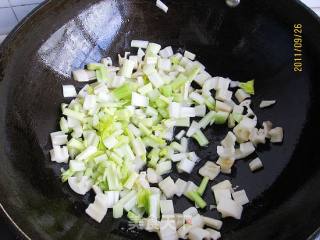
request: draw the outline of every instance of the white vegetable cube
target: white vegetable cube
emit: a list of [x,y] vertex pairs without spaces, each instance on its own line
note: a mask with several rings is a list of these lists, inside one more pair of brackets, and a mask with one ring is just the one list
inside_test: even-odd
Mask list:
[[58,146],[54,146],[52,150],[50,150],[50,152],[51,160],[60,163],[67,163],[69,158],[69,155],[68,150],[66,146],[62,147]]
[[222,89],[228,89],[231,82],[231,80],[227,78],[219,77],[218,83],[215,90]]
[[80,176],[82,177],[69,177],[68,179],[68,183],[71,189],[75,192],[81,195],[83,195],[87,193],[92,187],[93,185],[92,181],[89,177],[85,176]]
[[215,110],[218,111],[226,112],[230,113],[232,111],[232,107],[228,104],[224,102],[218,101],[216,101],[216,106]]
[[261,108],[265,108],[273,105],[277,102],[274,100],[264,100],[263,102],[262,100],[259,106]]
[[141,48],[145,49],[147,48],[149,43],[148,41],[138,40],[132,40],[131,43],[131,47],[136,48]]
[[187,182],[179,178],[178,178],[176,182],[175,181],[176,188],[176,192],[175,194],[179,197],[181,197],[185,190],[187,186]]
[[125,59],[124,58],[122,67],[120,71],[120,75],[127,78],[131,78],[132,73],[135,66],[135,62],[131,60],[127,59]]
[[173,56],[173,50],[171,46],[169,46],[165,48],[160,51],[159,54],[162,58],[171,58],[169,57]]
[[235,92],[235,96],[239,103],[243,102],[245,99],[250,98],[250,95],[245,92],[244,90],[240,89],[239,89]]
[[94,71],[89,71],[81,69],[77,70],[76,70],[72,72],[73,77],[76,81],[81,82],[87,82],[93,80],[94,80],[96,75]]
[[221,233],[215,230],[206,228],[205,230],[209,232],[210,236],[208,237],[213,240],[217,240],[221,238]]
[[270,138],[270,142],[275,143],[281,143],[283,140],[283,129],[281,127],[277,127],[275,128],[270,130],[268,134],[269,134]]
[[204,117],[206,114],[206,106],[204,105],[199,105],[194,107],[195,111],[195,115],[198,117]]
[[201,228],[200,228],[195,227],[190,230],[188,235],[188,239],[193,240],[198,240],[209,239],[210,235],[211,234],[207,231]]
[[158,58],[155,56],[148,56],[144,58],[146,59],[145,60],[146,64],[154,65],[158,63],[157,62]]
[[180,111],[180,116],[178,117],[185,118],[190,117],[194,117],[196,116],[195,109],[196,108],[190,107],[182,107]]
[[155,184],[153,183],[158,183],[161,179],[161,177],[157,174],[155,170],[151,168],[148,168],[147,171],[147,179],[149,182],[150,183]]
[[77,95],[77,93],[75,87],[72,85],[63,85],[63,96],[67,98],[68,97],[76,97]]
[[191,207],[187,209],[182,213],[185,218],[187,219],[191,219],[193,217],[198,215],[199,214],[197,209],[195,207]]
[[186,158],[187,158],[187,154],[185,153],[180,153],[176,154],[172,154],[171,156],[171,160],[174,162],[178,162]]
[[143,95],[141,95],[135,92],[133,92],[132,95],[131,104],[132,106],[141,107],[147,107],[149,104],[149,98]]
[[232,92],[227,89],[218,89],[216,92],[215,98],[218,100],[225,101],[230,101],[232,96]]
[[51,140],[53,146],[60,146],[66,144],[68,141],[68,137],[64,132],[60,131],[58,132],[54,132],[50,134]]
[[231,199],[231,193],[230,189],[226,189],[216,188],[213,190],[215,198],[217,204],[219,204],[220,201],[224,201],[224,199]]
[[249,200],[245,191],[246,190],[241,190],[239,191],[233,192],[232,195],[234,201],[241,205],[245,205],[245,204],[249,203]]
[[161,49],[161,45],[154,43],[149,43],[146,51],[147,55],[157,55]]
[[84,101],[83,106],[84,110],[91,110],[96,108],[96,104],[97,104],[96,102],[97,100],[95,95],[86,95]]
[[164,219],[166,220],[161,220],[160,224],[160,228],[158,234],[160,240],[178,240],[178,236],[176,230],[176,223],[174,219]]
[[171,60],[166,58],[159,58],[158,63],[158,69],[161,70],[169,72],[171,69]]
[[256,171],[262,168],[263,168],[263,164],[261,160],[258,158],[256,158],[249,163],[249,167],[252,172]]
[[215,219],[213,218],[202,216],[202,219],[205,225],[211,228],[213,228],[219,230],[220,230],[223,224],[224,223],[220,220]]
[[171,200],[160,200],[160,208],[162,215],[174,215],[174,210],[173,201]]
[[167,198],[172,198],[176,192],[177,191],[176,186],[174,182],[170,176],[166,178],[159,183],[159,188],[160,188]]
[[105,139],[104,140],[103,142],[107,149],[111,149],[118,144],[118,140],[113,136],[111,136]]
[[208,161],[204,164],[204,166],[199,169],[199,174],[204,177],[209,177],[210,181],[211,180],[215,179],[219,174],[220,172],[220,166],[216,165],[214,162]]
[[193,53],[186,50],[184,53],[184,57],[185,57],[193,61],[194,60],[195,60],[196,55]]
[[240,219],[242,214],[243,208],[242,206],[233,200],[225,198],[221,202],[220,200],[217,206],[217,210],[221,213],[223,218],[228,217],[232,217],[236,219]]
[[188,159],[184,159],[182,160],[177,164],[177,168],[178,172],[185,172],[190,174],[192,171],[195,165],[195,162],[192,161]]
[[152,73],[147,74],[148,78],[153,85],[157,88],[161,87],[164,83],[164,82],[160,75],[156,72],[152,72]]
[[231,182],[229,180],[225,180],[217,184],[213,185],[211,189],[212,189],[213,192],[214,190],[215,189],[227,189],[231,190],[232,186]]
[[230,131],[229,131],[226,136],[221,142],[221,145],[225,147],[226,148],[230,147],[234,147],[236,140],[236,136]]
[[85,162],[75,160],[71,160],[69,163],[69,168],[73,170],[74,171],[84,171],[86,168],[85,164],[83,163]]
[[248,155],[252,154],[255,150],[255,149],[254,145],[250,142],[245,142],[247,143],[241,143],[240,146],[240,151],[244,154]]
[[197,163],[201,160],[200,159],[196,154],[195,152],[189,152],[188,155],[188,159],[196,163]]
[[156,173],[161,176],[162,175],[170,173],[172,169],[172,162],[170,161],[165,161],[158,163],[156,167]]
[[180,118],[181,106],[181,104],[180,103],[172,102],[169,105],[169,112],[170,118]]

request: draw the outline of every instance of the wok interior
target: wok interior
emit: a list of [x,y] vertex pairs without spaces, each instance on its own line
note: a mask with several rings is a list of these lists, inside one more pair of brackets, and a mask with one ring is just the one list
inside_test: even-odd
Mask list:
[[[222,231],[224,239],[269,239],[273,237],[296,239],[296,235],[304,237],[314,230],[319,221],[311,218],[308,224],[302,223],[296,216],[312,217],[316,212],[316,199],[320,199],[319,193],[314,193],[312,198],[305,195],[319,186],[317,171],[318,162],[314,154],[315,144],[312,140],[317,134],[316,124],[318,120],[313,107],[318,103],[317,66],[319,59],[309,48],[315,48],[315,39],[306,39],[304,47],[304,71],[298,74],[292,71],[292,19],[279,16],[283,1],[279,1],[279,10],[268,1],[242,1],[239,7],[232,9],[227,7],[223,0],[215,1],[172,1],[167,15],[154,6],[154,2],[145,0],[135,1],[80,1],[71,0],[48,4],[27,22],[2,49],[4,53],[0,63],[0,73],[1,131],[0,154],[1,158],[0,179],[1,201],[18,225],[34,239],[108,239],[144,238],[151,239],[156,235],[131,229],[125,218],[116,220],[109,211],[102,224],[97,224],[84,214],[84,210],[94,197],[93,192],[82,197],[72,192],[67,185],[60,182],[60,168],[64,166],[50,162],[49,152],[51,145],[49,133],[58,129],[58,120],[61,114],[60,104],[67,101],[62,95],[62,84],[75,84],[79,90],[83,84],[75,83],[70,76],[71,69],[82,68],[87,63],[100,60],[103,56],[111,56],[115,62],[118,54],[130,49],[130,40],[141,39],[192,51],[197,54],[197,59],[207,67],[207,71],[214,76],[228,77],[236,81],[256,80],[256,94],[253,98],[253,107],[260,122],[270,120],[277,126],[282,126],[285,131],[284,144],[258,147],[257,154],[264,162],[264,170],[251,174],[247,162],[255,156],[237,162],[231,176],[220,175],[215,182],[226,179],[246,190],[251,201],[245,208],[242,221],[226,220]],[[205,133],[210,140],[210,146],[200,149],[191,140],[190,149],[195,150],[203,160],[190,176],[182,175],[185,180],[200,181],[197,171],[204,161],[217,159],[216,147],[227,132],[226,126],[208,128]],[[174,199],[176,213],[193,205],[183,197]],[[264,111],[258,108],[260,100],[277,99],[277,105]],[[214,203],[212,193],[209,187],[204,196],[209,205]],[[219,217],[217,213],[208,209],[200,212],[206,216]],[[305,13],[299,17],[304,21],[313,19]],[[291,11],[298,11],[296,7],[293,3]],[[306,182],[310,183],[308,188],[303,187]],[[172,175],[176,180],[177,175],[175,171]],[[300,187],[304,192],[297,192]],[[301,203],[308,204],[308,209]]]

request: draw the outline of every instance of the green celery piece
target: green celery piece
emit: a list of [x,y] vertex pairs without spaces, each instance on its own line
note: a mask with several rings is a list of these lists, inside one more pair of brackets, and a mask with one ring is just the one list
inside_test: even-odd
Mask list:
[[182,102],[183,100],[183,95],[180,93],[174,93],[173,96],[173,101],[176,102]]
[[70,169],[66,170],[66,171],[62,173],[62,182],[66,182],[69,178],[70,177],[71,177],[76,173]]
[[192,136],[198,143],[201,147],[207,146],[209,143],[208,139],[206,137],[201,130],[199,130],[193,135]]
[[130,210],[127,214],[128,219],[132,222],[136,224],[138,224],[142,218],[142,217],[136,214],[131,211]]
[[165,108],[159,108],[157,109],[160,114],[163,118],[168,119],[169,117],[169,113],[167,109]]
[[158,144],[162,146],[166,144],[166,141],[165,140],[161,138],[151,134],[149,137],[153,140]]
[[228,118],[229,114],[230,113],[224,112],[218,111],[220,112],[216,112],[215,116],[215,120],[214,123],[218,125],[223,124],[225,124]]
[[103,181],[99,183],[99,187],[104,191],[108,191],[109,189],[107,181]]
[[180,73],[176,79],[171,84],[172,89],[175,90],[179,88],[183,85],[188,81],[188,77],[185,75],[181,73]]
[[205,104],[208,108],[210,110],[215,110],[215,102],[213,98],[212,99],[211,101],[209,98],[205,98]]
[[151,195],[151,191],[148,189],[142,189],[138,191],[137,202],[137,206],[138,208],[142,208],[146,210],[147,212],[149,208],[148,203],[149,205],[149,196]]
[[239,123],[243,118],[243,115],[239,113],[232,113],[232,115],[235,121]]
[[245,91],[247,93],[251,95],[254,95],[255,94],[254,87],[254,80],[250,80],[250,81],[242,83],[242,81],[239,85],[239,87]]
[[152,134],[152,131],[150,130],[145,126],[141,123],[139,123],[138,126],[141,131],[146,135],[148,136]]
[[170,59],[173,65],[179,65],[180,61],[177,56],[172,56]]
[[113,95],[118,99],[120,100],[124,99],[128,99],[132,97],[131,96],[133,89],[131,88],[131,84],[127,83],[118,88],[112,91]]
[[110,80],[108,76],[108,72],[106,68],[104,66],[96,70],[96,75],[98,83],[99,82],[106,82]]
[[209,180],[209,179],[208,177],[204,177],[201,182],[200,185],[197,190],[198,194],[201,196],[203,195],[208,184]]
[[203,209],[204,208],[205,208],[207,204],[206,203],[199,194],[199,193],[195,191],[192,191],[188,193],[193,200],[199,207]]
[[172,96],[173,91],[172,90],[172,86],[170,85],[164,85],[166,86],[162,86],[160,89],[161,93],[165,96],[168,97]]
[[188,76],[188,81],[193,81],[195,77],[199,74],[200,70],[201,70],[199,66],[197,66],[193,67],[188,73],[186,73],[187,78]]
[[105,170],[105,172],[104,174],[107,179],[108,184],[109,188],[109,190],[121,190],[120,182],[115,169],[116,169],[113,163],[110,162]]
[[103,64],[99,63],[90,63],[88,64],[87,65],[87,69],[91,71],[99,70],[100,68],[105,67]]
[[159,98],[158,97],[155,101],[157,108],[163,108],[169,105],[163,100]]

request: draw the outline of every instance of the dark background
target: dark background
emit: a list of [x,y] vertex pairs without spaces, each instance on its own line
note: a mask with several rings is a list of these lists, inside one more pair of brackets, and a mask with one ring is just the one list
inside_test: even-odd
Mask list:
[[11,228],[8,224],[4,217],[0,215],[0,239],[3,240],[17,240],[21,239],[17,237],[16,234],[14,234]]

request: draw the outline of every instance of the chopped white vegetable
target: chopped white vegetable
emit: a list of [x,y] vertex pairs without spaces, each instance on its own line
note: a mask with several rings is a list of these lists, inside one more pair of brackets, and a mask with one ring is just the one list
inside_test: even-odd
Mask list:
[[249,203],[249,200],[245,191],[246,190],[241,190],[239,191],[233,192],[232,195],[234,201],[241,205],[245,205],[245,204]]
[[262,100],[259,106],[261,108],[265,108],[273,105],[277,102],[274,100],[264,100],[263,102]]
[[168,9],[168,8],[162,1],[158,0],[156,2],[156,6],[166,13],[167,13]]
[[76,70],[72,72],[73,76],[74,79],[79,82],[86,82],[96,79],[95,73],[94,71],[90,71],[79,69],[80,70]]
[[171,46],[169,46],[165,48],[161,50],[160,49],[159,55],[163,58],[171,58],[169,57],[173,56],[173,51]]
[[178,172],[185,172],[190,174],[192,171],[195,165],[196,164],[192,161],[188,159],[184,159],[182,160],[177,164],[177,168]]
[[186,50],[184,53],[184,57],[185,57],[191,60],[195,60],[196,55],[193,53]]
[[229,180],[225,180],[221,182],[212,186],[212,191],[214,191],[214,189],[230,189],[231,191],[232,186],[231,182]]
[[146,49],[147,48],[149,43],[148,41],[138,40],[132,40],[131,43],[131,47],[138,48]]
[[277,127],[273,129],[271,129],[268,133],[268,134],[270,137],[270,142],[275,143],[281,143],[283,140],[283,129],[281,127]]
[[217,205],[218,205],[220,201],[224,201],[226,199],[231,199],[231,193],[230,189],[224,189],[216,188],[213,190],[215,198]]
[[107,204],[108,200],[107,200],[105,195],[103,194],[99,194],[95,196],[95,200],[94,203],[90,204],[86,210],[86,212],[91,218],[100,223],[103,219],[106,214],[107,214],[108,206]]
[[217,206],[217,210],[221,213],[223,218],[228,217],[232,217],[236,219],[240,219],[242,214],[243,208],[242,206],[233,200],[225,198],[223,201],[219,201],[218,205]]
[[132,95],[131,104],[132,106],[141,107],[147,107],[149,104],[149,98],[145,96],[139,94],[135,92],[133,92]]
[[219,220],[213,218],[202,216],[202,219],[205,225],[211,228],[213,228],[219,230],[221,229],[223,222]]
[[166,161],[159,163],[156,168],[156,173],[161,176],[162,175],[170,173],[172,169],[172,165],[171,161]]
[[63,96],[67,98],[68,97],[76,97],[77,95],[77,93],[75,87],[72,85],[63,85]]
[[181,140],[181,139],[186,133],[186,131],[185,130],[181,130],[175,137],[177,140]]
[[161,177],[157,174],[155,170],[151,168],[148,168],[147,171],[147,179],[149,183],[159,183],[157,182],[161,181]]
[[239,89],[235,92],[235,96],[239,103],[243,102],[245,99],[250,98],[250,95],[245,92],[244,90],[240,89]]
[[172,198],[177,191],[176,186],[174,182],[170,176],[159,182],[159,187],[165,195],[168,198]]
[[211,180],[215,179],[219,174],[220,172],[220,166],[216,165],[214,162],[208,161],[199,169],[199,174],[204,177],[208,177]]
[[249,163],[249,167],[252,172],[256,171],[262,168],[263,168],[263,164],[261,160],[258,158],[256,158]]
[[195,228],[197,227],[193,228],[189,231],[188,238],[191,240],[199,240],[208,239],[210,237],[210,233],[207,231],[201,228]]
[[173,201],[171,200],[160,200],[160,208],[162,215],[172,215],[174,214],[174,210]]
[[91,188],[93,185],[92,181],[86,176],[80,176],[78,177],[71,177],[68,179],[68,183],[71,189],[75,192],[81,195],[83,195],[87,193]]
[[178,178],[176,182],[175,181],[176,188],[176,192],[175,194],[179,197],[183,196],[182,195],[185,191],[187,187],[187,182],[179,178]]
[[209,232],[210,236],[208,237],[213,240],[217,240],[221,238],[221,236],[220,232],[217,231],[212,229],[206,228],[205,230]]
[[54,132],[50,134],[51,140],[53,146],[60,146],[66,144],[68,141],[68,137],[64,132],[60,131],[58,132]]

